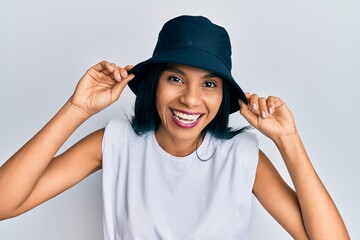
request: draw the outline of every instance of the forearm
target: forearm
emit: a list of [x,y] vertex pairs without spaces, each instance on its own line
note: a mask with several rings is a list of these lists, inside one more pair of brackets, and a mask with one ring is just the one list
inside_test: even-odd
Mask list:
[[295,134],[291,136],[275,142],[285,162],[293,182],[300,205],[305,227],[310,239],[349,239],[348,233],[341,217],[335,205],[312,165],[300,138],[298,134]]
[[4,214],[8,211],[12,211],[22,204],[32,192],[37,182],[59,149],[63,144],[82,122],[86,119],[83,114],[68,102],[67,102],[53,118],[29,141],[5,163],[0,168],[0,215]]

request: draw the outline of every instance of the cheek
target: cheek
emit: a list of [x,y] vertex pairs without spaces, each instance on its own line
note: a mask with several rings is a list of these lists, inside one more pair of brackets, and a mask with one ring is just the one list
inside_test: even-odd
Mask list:
[[165,111],[166,111],[168,103],[171,102],[173,94],[170,93],[169,89],[164,89],[160,84],[159,87],[156,93],[156,104],[157,110],[160,116]]
[[156,93],[156,106],[158,111],[158,113],[160,109],[158,108],[160,108],[162,104],[160,104],[164,101],[162,99],[164,98],[163,95],[164,92],[162,88],[162,82],[160,78]]
[[213,112],[217,113],[220,107],[222,100],[222,94],[217,95],[219,96],[214,96],[208,100],[208,104],[212,111]]
[[161,116],[161,110],[163,107],[162,108],[163,103],[162,105],[163,100],[162,99],[162,95],[157,92],[156,99],[156,107],[159,115]]

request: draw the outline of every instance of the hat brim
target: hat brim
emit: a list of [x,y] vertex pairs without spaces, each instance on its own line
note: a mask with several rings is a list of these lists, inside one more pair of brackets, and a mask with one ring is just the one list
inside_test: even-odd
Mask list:
[[146,71],[152,64],[163,63],[172,63],[186,65],[206,70],[218,75],[228,81],[231,85],[230,90],[230,114],[239,110],[239,104],[238,99],[240,99],[247,103],[247,100],[243,91],[233,78],[230,72],[226,67],[224,63],[211,53],[202,50],[191,48],[180,48],[178,49],[172,49],[160,52],[151,58],[134,66],[129,72],[135,75],[135,77],[128,84],[131,90],[137,95],[137,91]]

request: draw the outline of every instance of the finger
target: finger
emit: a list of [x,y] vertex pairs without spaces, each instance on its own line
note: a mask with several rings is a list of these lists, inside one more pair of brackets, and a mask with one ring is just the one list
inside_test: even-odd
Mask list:
[[257,94],[251,94],[250,98],[249,99],[249,103],[248,105],[250,110],[251,108],[252,112],[258,116],[260,116],[259,105],[259,98]]
[[122,80],[123,79],[124,79],[128,77],[128,71],[124,68],[119,68]]
[[249,92],[246,92],[245,95],[246,98],[249,104],[250,101],[250,96],[251,96]]
[[249,105],[245,104],[241,99],[239,99],[240,109],[240,113],[250,124],[256,128],[258,124],[257,118],[259,117],[252,111],[252,110]]
[[133,75],[130,80],[133,79],[134,75],[135,74],[130,74],[129,76],[129,72],[134,66],[132,65],[126,65],[124,68],[120,67],[118,67],[120,72],[120,75],[122,79],[126,78],[131,75]]
[[99,63],[100,64],[95,65],[94,69],[99,72],[104,74],[108,76],[110,76],[115,70],[114,66],[110,63],[106,61],[103,61]]
[[102,61],[93,66],[91,68],[97,71],[102,71],[104,69],[105,63],[107,61]]
[[105,61],[101,61],[101,62],[92,67],[95,70],[99,72],[103,72],[104,74],[108,75],[113,72],[114,72],[115,69],[109,62]]
[[90,68],[87,72],[87,73],[91,78],[97,82],[107,84],[111,86],[113,86],[114,85],[116,81],[113,80],[110,76],[106,75],[102,72],[97,71],[93,68]]
[[[110,68],[111,69],[109,70],[114,69],[113,72],[111,72],[108,74],[112,79],[116,81],[120,81],[121,79],[120,71],[119,70],[117,66],[113,63],[109,63]],[[104,70],[103,73],[105,73],[106,74]],[[110,69],[105,69],[108,70]]]
[[128,65],[124,67],[126,68],[125,69],[128,71],[129,71],[135,66],[133,65]]
[[267,103],[267,99],[263,97],[260,97],[258,100],[259,107],[259,111],[262,118],[265,119],[269,113],[268,110]]
[[133,74],[129,74],[127,78],[122,79],[121,82],[117,82],[112,89],[111,100],[113,102],[114,102],[119,99],[120,96],[123,90],[128,83],[128,82],[132,80],[135,75]]
[[269,114],[272,114],[274,111],[275,107],[275,103],[277,98],[273,96],[269,96],[267,99],[267,106]]

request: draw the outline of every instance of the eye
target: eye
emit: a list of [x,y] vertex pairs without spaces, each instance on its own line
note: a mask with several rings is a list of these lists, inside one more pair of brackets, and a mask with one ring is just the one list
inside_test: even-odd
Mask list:
[[208,81],[203,84],[203,86],[207,88],[213,88],[217,87],[217,84],[214,82]]
[[168,79],[170,82],[181,83],[185,82],[180,78],[175,76],[169,76]]

